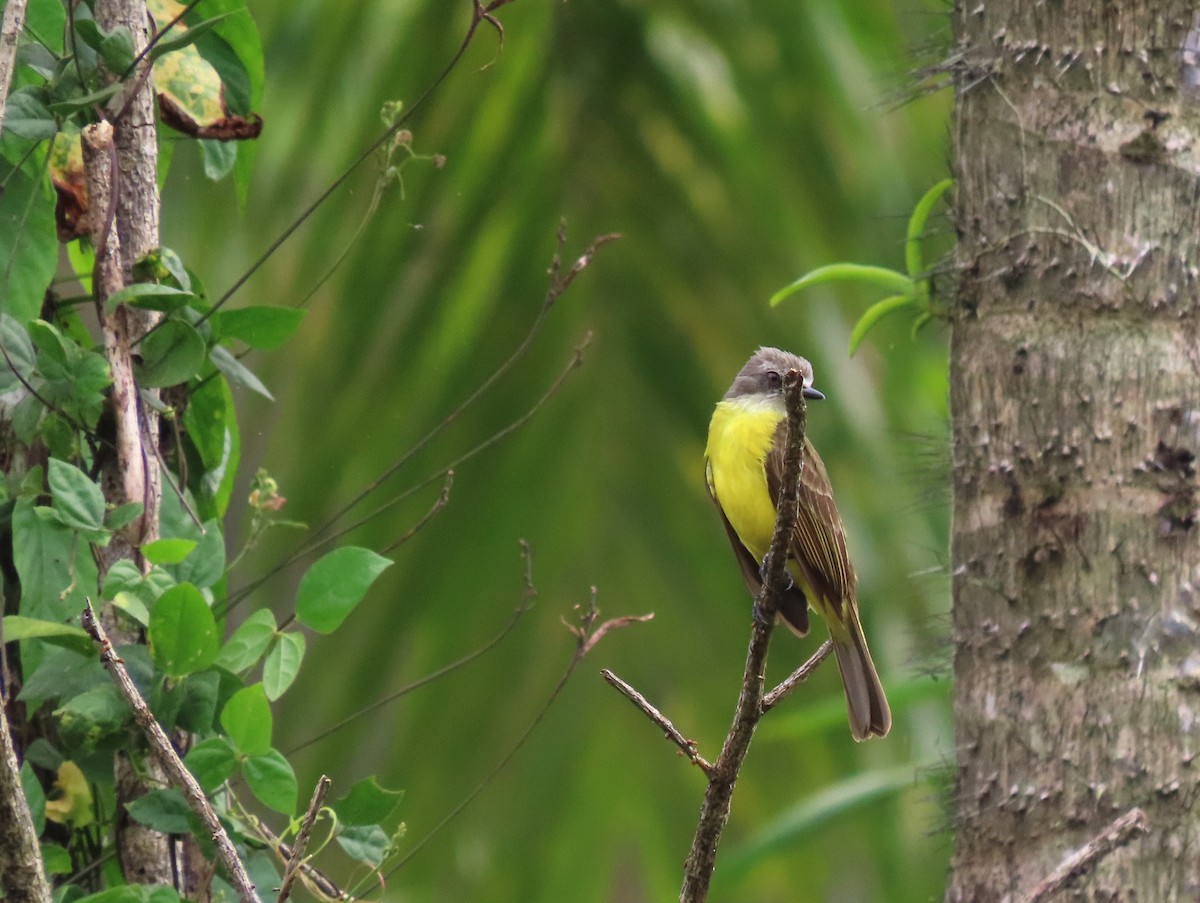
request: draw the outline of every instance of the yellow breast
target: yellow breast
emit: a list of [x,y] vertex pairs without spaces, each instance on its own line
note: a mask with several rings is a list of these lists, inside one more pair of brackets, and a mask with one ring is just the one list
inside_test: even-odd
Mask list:
[[769,549],[777,514],[768,493],[763,461],[772,445],[776,428],[783,414],[773,406],[761,405],[748,406],[737,400],[719,402],[710,423],[706,452],[709,487],[741,541],[756,559],[761,560]]

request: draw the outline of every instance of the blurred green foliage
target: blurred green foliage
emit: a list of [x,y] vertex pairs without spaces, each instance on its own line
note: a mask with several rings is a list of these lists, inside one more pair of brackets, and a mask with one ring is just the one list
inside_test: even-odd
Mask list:
[[[496,764],[539,709],[570,658],[573,641],[561,624],[596,586],[604,617],[654,611],[655,620],[608,635],[591,654],[524,750],[469,808],[388,881],[384,898],[412,901],[656,901],[675,898],[703,790],[702,776],[596,674],[609,666],[640,689],[712,758],[728,726],[744,657],[751,606],[704,488],[701,457],[710,408],[757,344],[776,344],[810,357],[827,402],[811,411],[810,432],[828,464],[858,565],[863,619],[897,718],[891,737],[857,747],[849,737],[837,675],[827,668],[767,720],[740,779],[714,889],[714,900],[919,901],[939,895],[950,842],[932,773],[953,757],[947,702],[946,445],[945,329],[936,324],[911,342],[906,322],[885,320],[850,361],[846,341],[871,292],[820,286],[801,302],[768,309],[768,297],[807,269],[841,259],[902,268],[905,222],[917,198],[945,174],[947,93],[892,105],[910,86],[916,47],[935,47],[948,26],[943,5],[811,0],[592,3],[526,0],[500,10],[504,44],[485,26],[450,79],[410,120],[413,150],[446,160],[408,162],[340,267],[308,303],[309,314],[289,346],[251,359],[277,400],[240,397],[245,478],[264,465],[289,499],[285,516],[316,526],[425,434],[520,343],[541,302],[560,217],[567,221],[567,263],[598,233],[620,232],[561,299],[525,360],[398,474],[364,510],[400,492],[523,414],[562,368],[585,330],[596,334],[581,368],[523,430],[458,469],[448,506],[406,545],[335,638],[309,636],[307,664],[276,712],[276,743],[286,751],[354,710],[487,642],[522,601],[521,537],[533,545],[537,606],[483,659],[357,721],[294,756],[302,798],[325,771],[339,796],[366,774],[403,789],[407,841],[418,842]],[[469,2],[261,0],[253,5],[267,56],[262,135],[243,212],[228,181],[213,188],[194,149],[180,146],[166,187],[163,238],[219,294],[380,131],[379,109],[394,99],[410,107],[453,53],[468,25]],[[364,165],[237,295],[234,304],[291,304],[306,296],[352,238],[368,208],[379,172]],[[351,534],[356,544],[382,548],[399,538],[434,503],[440,482]],[[232,588],[296,548],[298,534],[275,530],[236,572]],[[301,565],[256,590],[282,619],[290,612]],[[818,645],[780,634],[772,652],[772,674],[782,676]]]

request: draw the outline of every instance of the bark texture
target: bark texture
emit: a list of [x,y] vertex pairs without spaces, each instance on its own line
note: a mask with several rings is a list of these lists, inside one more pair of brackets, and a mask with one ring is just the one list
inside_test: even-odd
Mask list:
[[1058,899],[1164,901],[1200,899],[1200,567],[1195,460],[1200,440],[1200,342],[1197,335],[1200,264],[1200,119],[1192,7],[1177,2],[987,0],[958,5],[953,166],[957,182],[959,300],[954,313],[951,369],[954,475],[953,573],[957,735],[956,844],[947,901],[1023,900],[1068,856],[1083,848],[1136,806],[1144,810],[1147,833],[1131,832],[1072,875]]
[[[161,484],[157,445],[158,417],[140,397],[131,359],[139,341],[156,320],[153,314],[125,307],[106,312],[106,298],[130,281],[134,263],[160,245],[155,98],[148,60],[142,60],[124,80],[125,88],[109,107],[112,120],[88,128],[83,144],[93,218],[93,240],[100,252],[94,286],[105,349],[113,379],[112,401],[117,452],[116,460],[105,462],[102,476],[107,501],[117,504],[131,500],[143,503],[143,515],[99,553],[98,562],[103,572],[122,557],[132,559],[147,570],[136,547],[158,538]],[[153,831],[129,818],[124,807],[154,787],[167,785],[167,773],[142,747],[116,757],[117,847],[123,872],[129,882],[172,885],[191,896],[207,896],[192,864],[199,859],[194,843],[182,842]],[[121,25],[129,29],[138,52],[149,43],[151,19],[144,0],[96,0],[94,10],[97,23],[107,31]],[[137,636],[117,636],[120,642],[137,641]],[[110,73],[115,81],[126,73]]]
[[10,903],[51,903],[51,892],[45,876],[38,838],[20,781],[19,765],[9,728],[5,707],[7,687],[0,687],[0,889]]

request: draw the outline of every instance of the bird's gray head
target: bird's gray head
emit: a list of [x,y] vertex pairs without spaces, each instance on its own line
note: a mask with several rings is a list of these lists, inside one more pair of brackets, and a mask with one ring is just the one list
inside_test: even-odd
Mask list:
[[761,347],[752,356],[736,377],[725,395],[723,400],[776,400],[782,410],[783,378],[788,371],[795,370],[801,374],[804,397],[810,399],[823,399],[824,395],[812,387],[813,377],[812,367],[808,360],[788,352],[772,347]]

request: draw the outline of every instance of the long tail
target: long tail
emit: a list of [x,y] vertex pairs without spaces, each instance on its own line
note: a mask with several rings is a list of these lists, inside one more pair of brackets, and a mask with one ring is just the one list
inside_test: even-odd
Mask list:
[[892,720],[886,697],[869,652],[855,605],[851,602],[845,608],[847,616],[845,624],[838,624],[830,618],[831,636],[847,699],[851,734],[857,742],[873,736],[883,737],[890,731]]

